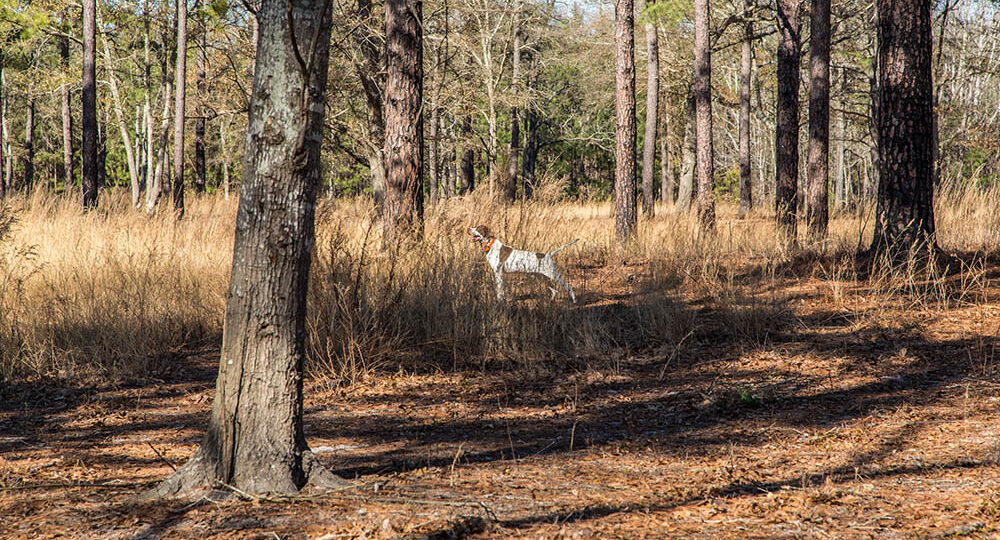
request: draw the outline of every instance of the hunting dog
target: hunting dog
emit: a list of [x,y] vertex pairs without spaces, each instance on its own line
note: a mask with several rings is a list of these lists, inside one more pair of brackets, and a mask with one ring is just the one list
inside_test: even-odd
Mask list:
[[[557,269],[553,256],[560,251],[580,240],[575,239],[548,253],[539,253],[511,248],[497,239],[485,225],[479,225],[468,229],[468,234],[472,235],[472,242],[479,243],[493,272],[498,300],[504,300],[503,273],[518,273],[537,274],[545,277],[551,282],[559,285],[567,291],[571,299],[575,303],[576,299],[573,289],[564,281]],[[554,300],[557,292],[554,287],[548,286]]]

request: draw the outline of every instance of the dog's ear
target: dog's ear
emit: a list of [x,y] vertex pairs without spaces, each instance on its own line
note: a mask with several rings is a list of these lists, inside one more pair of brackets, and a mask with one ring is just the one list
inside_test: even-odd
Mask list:
[[478,225],[475,229],[484,237],[489,238],[493,238],[492,233],[488,227],[484,225]]

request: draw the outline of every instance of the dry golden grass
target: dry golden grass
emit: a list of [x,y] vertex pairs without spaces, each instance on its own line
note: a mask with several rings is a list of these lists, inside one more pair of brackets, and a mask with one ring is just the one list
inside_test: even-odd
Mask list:
[[[634,350],[678,346],[697,322],[683,298],[704,297],[749,346],[761,346],[783,311],[767,285],[807,268],[810,276],[828,281],[832,301],[841,301],[844,283],[859,279],[849,255],[866,244],[872,210],[838,214],[832,221],[830,238],[822,244],[806,246],[793,257],[778,240],[769,213],[755,213],[745,220],[736,219],[734,207],[721,205],[717,235],[699,237],[693,217],[661,210],[654,220],[641,222],[636,241],[622,249],[614,239],[610,204],[533,202],[506,207],[490,203],[481,193],[428,208],[424,238],[385,246],[367,199],[322,201],[310,294],[309,333],[312,372],[335,382],[357,382],[384,368],[439,368],[493,362],[522,366],[545,360],[600,362]],[[231,260],[236,199],[194,198],[180,222],[169,211],[150,216],[129,209],[124,198],[105,198],[99,211],[84,214],[76,201],[38,193],[29,200],[10,200],[0,219],[0,377],[150,378],[173,366],[171,360],[191,349],[217,345]],[[551,302],[542,283],[528,279],[514,284],[512,303],[496,303],[481,253],[467,241],[467,226],[487,223],[507,244],[539,251],[550,250],[578,236],[581,241],[558,256],[582,302],[573,306],[562,296]],[[945,251],[990,254],[1000,249],[1000,192],[996,189],[942,189],[937,204],[938,243]],[[866,276],[863,283],[876,295],[909,295],[916,307],[939,308],[950,302],[973,301],[985,277],[983,263],[955,284],[948,275],[916,266]],[[757,280],[754,294],[747,294],[746,279]]]

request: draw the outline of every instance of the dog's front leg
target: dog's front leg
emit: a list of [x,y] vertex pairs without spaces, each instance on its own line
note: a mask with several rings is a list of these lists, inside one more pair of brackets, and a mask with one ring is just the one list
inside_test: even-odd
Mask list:
[[494,279],[496,288],[497,300],[502,302],[504,299],[504,293],[502,273],[501,271],[494,271]]

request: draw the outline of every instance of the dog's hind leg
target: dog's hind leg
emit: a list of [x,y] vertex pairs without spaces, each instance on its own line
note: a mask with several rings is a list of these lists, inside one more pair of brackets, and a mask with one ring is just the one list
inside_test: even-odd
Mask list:
[[[576,298],[573,290],[564,280],[561,276],[558,271],[553,269],[553,281],[557,283],[563,287],[568,293],[573,303],[576,303]],[[552,293],[555,293],[554,289]]]

